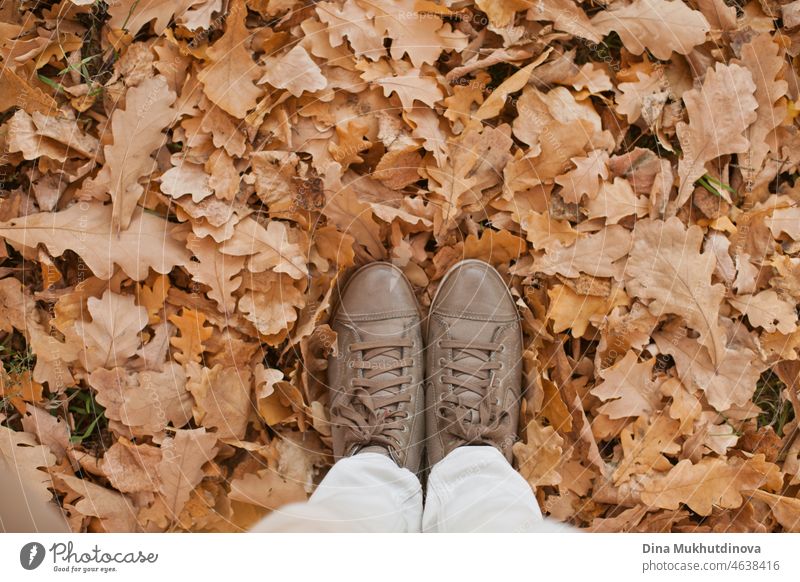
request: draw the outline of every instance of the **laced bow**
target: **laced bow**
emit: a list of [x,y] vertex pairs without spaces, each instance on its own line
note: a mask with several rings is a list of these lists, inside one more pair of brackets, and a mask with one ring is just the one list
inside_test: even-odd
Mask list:
[[495,395],[495,371],[502,369],[502,363],[492,360],[492,354],[503,349],[500,343],[464,341],[446,339],[439,342],[439,348],[453,350],[453,358],[440,358],[439,363],[446,371],[442,376],[442,382],[451,386],[449,392],[443,395],[437,410],[438,416],[448,422],[446,430],[466,444],[492,444],[505,435],[503,428],[509,412],[501,407],[501,403]]
[[349,447],[382,446],[397,451],[400,446],[400,433],[406,430],[403,420],[408,417],[408,413],[400,410],[400,404],[411,401],[410,392],[394,389],[412,381],[412,375],[402,375],[402,370],[413,365],[413,358],[402,358],[402,349],[412,347],[412,339],[391,339],[356,342],[349,345],[348,350],[352,353],[360,353],[360,359],[349,362],[350,367],[363,370],[362,374],[351,381],[350,388],[339,403],[332,408],[332,418],[345,429],[345,439]]

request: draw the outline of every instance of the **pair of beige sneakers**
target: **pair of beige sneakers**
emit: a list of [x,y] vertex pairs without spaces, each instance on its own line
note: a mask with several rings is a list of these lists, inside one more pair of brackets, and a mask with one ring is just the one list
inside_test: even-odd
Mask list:
[[330,412],[334,453],[337,459],[370,450],[389,455],[398,465],[420,474],[424,455],[430,468],[459,445],[492,445],[501,451],[510,461],[517,430],[522,368],[522,337],[518,313],[509,289],[495,269],[479,260],[465,260],[452,267],[441,281],[426,318],[422,314],[410,284],[399,268],[384,262],[371,263],[353,274],[342,289],[330,324],[338,335],[338,352],[329,357]]

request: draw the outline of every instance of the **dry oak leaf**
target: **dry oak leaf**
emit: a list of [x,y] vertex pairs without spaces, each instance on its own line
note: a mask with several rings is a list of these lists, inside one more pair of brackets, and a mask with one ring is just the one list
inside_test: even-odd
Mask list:
[[602,35],[606,35],[613,30],[617,32],[628,50],[637,55],[641,54],[647,49],[659,60],[668,60],[674,52],[685,55],[690,53],[694,47],[704,43],[710,27],[706,19],[701,12],[691,9],[681,0],[635,0],[630,4],[613,4],[621,7],[603,11],[599,13],[591,19],[592,27]]
[[424,171],[429,180],[430,198],[435,204],[434,225],[434,234],[437,240],[442,240],[450,230],[456,226],[465,204],[474,200],[480,200],[480,192],[500,182],[501,171],[510,158],[510,149],[513,143],[508,125],[503,125],[497,128],[473,124],[458,137],[448,140],[449,151],[446,164],[442,167],[431,165],[427,166]]
[[609,177],[607,164],[609,159],[608,153],[603,150],[594,150],[583,158],[572,158],[571,161],[575,164],[575,168],[555,178],[555,182],[563,187],[560,193],[563,200],[568,203],[580,203],[584,194],[592,199],[597,196],[604,181]]
[[463,128],[468,125],[474,112],[474,106],[480,106],[484,100],[484,95],[481,83],[485,84],[489,78],[479,72],[475,83],[470,83],[467,85],[459,85],[457,84],[452,87],[452,95],[444,98],[442,102],[447,109],[444,113],[444,117],[453,122],[454,133],[460,133]]
[[37,139],[49,139],[53,142],[64,146],[65,156],[74,157],[94,158],[100,141],[95,137],[84,132],[73,117],[61,116],[48,116],[38,112],[33,112],[30,117],[36,129]]
[[209,182],[210,177],[203,165],[191,163],[181,156],[174,156],[172,161],[174,166],[162,174],[160,178],[160,191],[176,199],[186,195],[191,195],[192,201],[198,203],[214,194]]
[[302,279],[308,275],[308,270],[304,254],[300,246],[289,241],[289,229],[284,222],[270,219],[265,229],[263,225],[251,217],[245,217],[236,224],[233,236],[227,240],[219,247],[219,251],[226,254],[237,256],[249,256],[247,267],[252,273],[259,273],[268,270],[273,270],[278,273],[285,273],[295,279]]
[[292,279],[280,274],[266,272],[253,277],[246,293],[239,299],[238,308],[247,320],[253,323],[260,334],[267,336],[273,336],[291,329],[298,316],[297,310],[305,305],[305,296],[293,283]]
[[249,413],[251,408],[250,395],[251,374],[247,369],[226,368],[219,364],[210,369],[191,362],[186,366],[189,377],[187,388],[195,399],[194,418],[197,423],[209,429],[216,429],[215,434],[220,439],[244,439]]
[[[343,123],[336,126],[336,131],[338,143],[331,142],[328,147],[330,153],[333,158],[342,168],[346,168],[353,164],[358,164],[364,161],[359,155],[362,152],[369,149],[372,145],[367,136],[370,130],[368,125],[355,121],[348,121],[347,123]],[[417,174],[413,181],[420,179]]]
[[788,335],[797,330],[797,302],[780,295],[773,289],[768,289],[753,295],[744,295],[731,298],[729,302],[732,306],[745,315],[752,326],[761,328],[768,332],[778,332]]
[[646,475],[665,472],[671,469],[672,464],[665,455],[674,456],[680,452],[680,446],[675,440],[678,435],[679,423],[662,414],[658,414],[653,417],[645,416],[639,417],[634,423],[623,429],[620,435],[620,443],[623,453],[623,457],[612,476],[615,485],[629,481],[632,475]]
[[314,229],[312,235],[317,253],[324,259],[332,262],[340,268],[346,268],[354,265],[355,254],[353,247],[355,240],[352,236],[338,231],[336,227],[332,225],[326,225],[326,226]]
[[33,378],[38,382],[42,383],[47,382],[49,389],[52,393],[61,393],[64,389],[75,385],[75,379],[68,365],[79,360],[79,355],[83,347],[73,325],[64,329],[65,341],[61,342],[53,332],[53,328],[47,324],[37,324],[30,320],[27,330],[29,347],[36,356],[36,365],[33,371]]
[[682,445],[681,458],[687,458],[697,463],[702,457],[710,452],[725,457],[729,448],[737,444],[739,438],[732,425],[728,423],[718,413],[711,411],[703,411],[696,422],[694,428],[694,432],[686,438]]
[[673,357],[681,381],[688,387],[697,387],[704,392],[709,403],[719,412],[727,411],[733,406],[743,406],[751,399],[756,388],[756,384],[764,368],[763,364],[751,350],[743,347],[732,349],[726,347],[716,363],[711,360],[707,349],[696,340],[685,337],[678,339],[667,333],[658,333],[653,336],[659,350]]
[[386,76],[375,79],[374,82],[382,88],[385,97],[396,94],[402,105],[404,111],[409,112],[414,108],[414,101],[419,101],[431,108],[444,97],[441,89],[435,77],[423,74],[420,69],[414,69],[391,76]]
[[800,241],[800,205],[794,204],[788,207],[777,208],[772,212],[771,216],[765,219],[765,223],[774,237],[779,238],[783,232],[796,241]]
[[532,8],[532,3],[528,0],[476,0],[475,5],[488,16],[492,25],[498,28],[505,27],[512,24],[516,13],[525,10]]
[[518,470],[531,487],[539,487],[547,485],[558,485],[561,481],[561,476],[557,470],[561,462],[562,447],[564,440],[555,430],[552,426],[542,426],[533,419],[525,429],[526,443],[516,442],[512,447],[517,464]]
[[777,465],[765,461],[764,456],[760,454],[745,460],[740,458],[724,459],[706,457],[696,464],[687,459],[682,460],[665,475],[653,477],[647,481],[641,494],[642,501],[649,506],[672,510],[677,510],[683,503],[700,516],[709,516],[714,508],[734,509],[741,506],[743,502],[742,492],[765,487],[776,490],[781,487],[783,482],[780,469]]
[[608,277],[613,277],[618,280],[622,278],[623,266],[618,261],[627,255],[631,247],[632,236],[630,231],[618,225],[611,225],[596,233],[577,239],[572,245],[564,246],[559,241],[547,249],[545,255],[536,261],[536,268],[548,275],[560,274],[569,278],[577,278],[582,273],[601,278]]
[[546,378],[541,378],[542,389],[543,393],[541,415],[548,420],[549,424],[558,431],[569,432],[572,430],[573,421],[572,416],[567,406],[562,397],[557,384]]
[[760,490],[751,491],[752,498],[766,503],[770,508],[774,517],[783,528],[785,532],[800,533],[800,499],[786,496],[777,495]]
[[668,97],[668,81],[662,69],[657,69],[650,73],[636,71],[638,80],[634,82],[619,83],[618,87],[620,94],[617,98],[617,111],[627,116],[628,122],[633,124],[642,116],[647,124],[652,127],[660,117],[660,113]]
[[158,75],[143,81],[137,86],[129,88],[125,96],[125,108],[115,109],[111,117],[111,132],[115,143],[104,146],[105,164],[94,181],[110,193],[113,208],[112,225],[115,233],[129,228],[139,200],[144,192],[144,187],[139,183],[139,179],[151,173],[157,166],[152,154],[164,146],[167,140],[164,130],[175,122],[178,111],[171,107],[176,98],[165,77]]
[[644,362],[638,362],[637,355],[630,349],[623,359],[615,363],[612,367],[600,370],[599,374],[603,381],[593,388],[590,392],[605,403],[597,410],[613,420],[619,418],[650,415],[658,407],[661,397],[657,383],[652,380],[652,374],[656,359],[652,358]]
[[671,377],[664,381],[659,388],[664,395],[671,397],[672,401],[669,405],[669,416],[681,422],[680,432],[684,434],[692,431],[694,426],[694,422],[698,419],[703,411],[703,406],[701,401],[695,394],[694,390],[688,390],[678,378]]
[[[441,55],[442,51],[463,50],[469,41],[467,35],[452,28],[449,23],[445,23],[433,11],[442,10],[441,6],[421,6],[419,0],[372,0],[365,3],[374,11],[376,29],[391,38],[390,55],[393,60],[400,61],[406,53],[415,68],[427,63],[433,65]],[[431,12],[425,8],[432,8]]]
[[136,306],[133,295],[120,295],[106,290],[101,299],[90,297],[86,303],[93,320],[89,323],[83,322],[76,322],[76,332],[83,341],[84,348],[81,357],[84,368],[90,372],[99,368],[111,368],[125,365],[128,359],[135,354],[141,343],[139,332],[147,325],[148,319],[147,311],[144,307]]
[[626,305],[630,302],[624,292],[617,288],[611,297],[580,294],[567,285],[555,284],[548,292],[549,302],[547,314],[547,318],[553,321],[553,332],[559,333],[569,329],[572,337],[579,338],[584,336],[592,320],[596,324],[618,305]]
[[601,42],[602,36],[596,31],[583,9],[577,6],[574,0],[535,0],[535,2],[526,1],[528,11],[526,15],[526,20],[543,21],[551,21],[555,29],[597,43]]
[[501,83],[482,104],[476,112],[472,115],[472,119],[483,121],[498,116],[505,106],[509,95],[518,91],[525,87],[532,74],[534,69],[544,62],[549,55],[552,49],[547,49],[534,61],[516,72]]
[[277,57],[270,57],[266,59],[265,64],[266,71],[257,84],[268,83],[274,87],[286,90],[295,97],[299,97],[305,92],[312,93],[324,89],[327,85],[327,81],[318,65],[313,61],[304,47],[297,43],[287,54]]
[[781,77],[786,63],[784,48],[767,32],[763,32],[741,47],[741,60],[737,62],[744,66],[750,71],[756,87],[755,95],[758,105],[756,118],[745,134],[749,141],[749,148],[740,155],[740,167],[746,183],[753,184],[761,170],[771,149],[776,147],[774,138],[771,134],[775,128],[783,123],[786,116],[786,107],[782,99],[788,91],[788,83]]
[[401,190],[420,179],[419,170],[422,164],[422,158],[418,151],[418,147],[413,145],[406,148],[392,150],[383,155],[374,172],[373,177],[392,190]]
[[255,473],[249,473],[240,478],[233,479],[230,484],[231,490],[229,495],[230,499],[274,510],[289,503],[305,501],[308,496],[301,482],[285,478],[273,469],[264,469]]
[[98,518],[104,531],[108,533],[119,532],[134,532],[138,530],[138,523],[136,517],[136,511],[131,500],[124,495],[77,477],[65,474],[59,474],[58,479],[83,499],[74,504],[75,510],[84,516]]
[[[185,390],[186,378],[183,367],[174,362],[169,362],[161,372],[143,371],[134,374],[123,368],[105,369],[97,369],[89,375],[89,385],[96,390],[97,401],[105,408],[105,415],[111,420],[116,421],[129,428],[134,436],[162,434],[169,424],[175,427],[182,427],[191,419],[192,413],[191,406],[193,397]],[[116,429],[118,433],[127,432]]]
[[563,439],[552,426],[542,426],[532,419],[525,428],[526,442],[515,442],[512,448],[519,472],[532,487],[560,484],[562,478],[557,469],[561,463]]
[[244,0],[234,0],[225,22],[226,31],[205,53],[209,61],[199,73],[198,78],[203,85],[203,91],[212,102],[231,115],[239,119],[244,119],[249,111],[255,108],[258,99],[263,94],[263,90],[254,84],[262,75],[261,69],[253,60],[248,48],[248,41],[251,34],[245,23],[247,12]]
[[525,240],[505,230],[496,231],[488,227],[478,237],[474,235],[468,235],[464,243],[463,252],[463,258],[475,258],[494,265],[508,264],[511,260],[516,260],[527,252],[527,246]]
[[300,198],[300,193],[297,186],[297,181],[299,158],[294,152],[290,152],[275,150],[252,152],[250,160],[256,193],[262,201],[271,206],[285,200],[287,196],[294,198]]
[[35,305],[35,300],[31,297],[25,295],[22,285],[19,280],[13,277],[6,277],[0,281],[0,331],[4,331],[10,334],[15,329],[24,332],[27,327],[26,320],[28,314]]
[[568,81],[574,89],[579,91],[586,90],[593,95],[597,95],[604,92],[613,91],[614,87],[608,72],[605,67],[591,62],[586,62]]
[[702,228],[694,224],[687,229],[677,217],[672,217],[666,221],[652,220],[641,220],[636,223],[632,250],[626,266],[626,286],[630,295],[649,302],[648,307],[653,315],[660,316],[665,313],[671,313],[683,317],[689,327],[700,334],[700,342],[707,347],[713,362],[718,363],[723,359],[726,343],[725,334],[719,323],[719,312],[725,289],[721,284],[711,284],[716,261],[712,252],[700,253],[703,237]]
[[300,483],[307,493],[312,493],[315,488],[314,478],[318,471],[318,467],[326,463],[326,458],[321,440],[315,435],[302,433],[294,431],[287,431],[280,434],[281,438],[274,440],[270,445],[270,450],[267,454],[271,461],[277,456],[277,473],[290,481]]
[[4,371],[0,370],[0,398],[7,399],[17,410],[21,414],[27,413],[27,404],[38,404],[42,402],[43,398],[43,386],[32,378],[32,374],[30,370],[25,370],[21,372],[6,375]]
[[58,103],[50,96],[31,84],[24,78],[18,75],[14,70],[7,66],[3,66],[0,70],[0,113],[16,106],[20,107],[28,113],[40,112],[46,115],[56,115],[58,111]]
[[146,279],[149,268],[166,275],[175,265],[184,265],[190,258],[184,246],[172,238],[171,232],[175,227],[162,218],[138,209],[134,210],[129,229],[117,233],[112,231],[112,206],[81,202],[59,212],[32,214],[0,224],[0,236],[10,241],[26,246],[44,244],[52,256],[61,256],[67,248],[78,254],[97,277],[108,280],[113,274],[115,262],[133,280]]
[[557,242],[568,247],[578,239],[580,235],[567,220],[555,220],[548,212],[542,213],[530,211],[520,219],[520,226],[526,234],[526,238],[535,250],[544,250],[548,249]]
[[55,464],[56,458],[47,446],[38,444],[32,435],[26,432],[18,432],[0,425],[0,457],[7,462],[7,468],[3,466],[3,472],[8,471],[12,477],[29,487],[28,491],[41,503],[49,502],[53,497],[48,488],[52,486],[52,479],[45,469]]
[[96,138],[82,132],[74,120],[64,117],[50,117],[37,111],[29,115],[23,110],[19,109],[8,122],[8,152],[21,152],[26,160],[31,160],[44,157],[61,162],[66,162],[68,158],[77,157],[89,158],[94,156],[99,142]]
[[[180,19],[192,6],[207,2],[207,0],[148,0],[144,2],[140,0],[116,0],[108,4],[109,24],[114,30],[124,30],[135,36],[140,29],[152,21],[154,34],[158,35],[162,34],[169,24],[173,16],[180,24],[186,24]],[[73,1],[73,4],[82,5],[91,4],[91,2]],[[210,10],[208,15],[210,19]]]
[[747,152],[751,145],[744,132],[758,117],[757,111],[758,103],[754,95],[756,86],[749,70],[739,65],[717,63],[716,67],[706,72],[702,87],[685,92],[682,97],[687,110],[689,122],[677,122],[676,130],[683,153],[679,161],[678,172],[680,179],[679,193],[675,207],[681,207],[693,192],[695,182],[706,173],[705,164],[723,155]]
[[157,472],[159,480],[159,491],[163,498],[170,517],[176,519],[185,505],[194,489],[204,477],[202,466],[213,460],[217,452],[217,435],[208,433],[203,427],[190,430],[179,429],[175,431],[175,436],[165,438],[161,446],[162,460],[157,466]]
[[21,420],[23,428],[26,432],[31,433],[36,435],[37,439],[41,444],[46,446],[55,454],[58,461],[62,460],[70,446],[70,431],[66,422],[59,418],[40,408],[31,406],[27,408],[27,414]]
[[332,47],[338,47],[343,44],[346,37],[356,56],[360,58],[364,56],[373,61],[381,59],[386,53],[382,31],[377,30],[373,23],[373,13],[366,10],[358,3],[354,1],[349,1],[340,6],[332,2],[320,2],[316,4],[315,9],[320,20],[327,25],[326,30]]
[[179,337],[170,337],[170,344],[177,350],[172,355],[177,362],[184,364],[191,362],[200,362],[205,348],[203,342],[211,337],[214,330],[213,326],[205,326],[206,316],[200,311],[183,307],[180,314],[169,315],[169,321],[176,325],[180,333]]
[[185,267],[191,274],[194,281],[209,286],[208,297],[216,302],[221,313],[232,313],[236,303],[233,293],[239,289],[242,283],[242,279],[240,275],[245,263],[245,258],[225,254],[220,252],[217,244],[209,237],[202,238],[190,236],[187,242],[187,246],[192,252],[197,261],[190,261],[186,263]]
[[327,199],[323,212],[327,219],[337,227],[339,231],[352,238],[360,246],[356,248],[357,253],[362,246],[372,260],[385,258],[385,252],[379,224],[375,221],[373,212],[370,206],[360,201],[352,188],[345,187],[338,181],[332,180],[330,184],[326,184],[326,191],[332,192]]
[[162,459],[162,453],[160,448],[146,444],[134,444],[124,438],[120,438],[105,452],[100,464],[100,469],[114,488],[123,493],[133,493],[154,492],[158,486],[157,467]]
[[216,150],[210,156],[205,165],[205,170],[209,174],[208,185],[214,192],[217,198],[221,200],[232,201],[234,200],[239,191],[242,177],[236,167],[235,160],[222,150]]
[[633,215],[639,217],[645,216],[649,209],[649,201],[644,197],[637,197],[630,184],[625,178],[615,177],[613,182],[603,182],[597,196],[589,200],[585,206],[587,210],[589,219],[605,217],[606,224],[616,224],[625,217]]
[[136,297],[137,303],[146,309],[148,314],[148,324],[153,325],[160,323],[162,321],[161,314],[165,312],[165,305],[171,284],[168,275],[159,275],[153,278],[150,285],[144,284],[137,284],[136,293]]
[[258,411],[265,423],[272,427],[296,421],[302,426],[305,421],[304,416],[308,408],[298,387],[287,381],[279,381],[272,384],[272,391],[265,397],[259,398],[257,403]]

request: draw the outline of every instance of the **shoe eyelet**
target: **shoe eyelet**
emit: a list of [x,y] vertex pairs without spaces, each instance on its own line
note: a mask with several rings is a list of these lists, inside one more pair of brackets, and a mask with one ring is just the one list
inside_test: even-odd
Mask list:
[[446,364],[446,360],[444,357],[440,357],[438,362],[440,366],[442,366]]
[[505,351],[505,344],[501,344],[501,345],[498,351],[501,353]]
[[439,339],[436,343],[437,348],[442,349],[442,341],[440,340]]
[[406,433],[408,432],[408,426],[406,425],[404,425],[401,430],[401,432]]
[[495,398],[495,402],[493,403],[497,406],[500,406],[501,402],[499,398]]

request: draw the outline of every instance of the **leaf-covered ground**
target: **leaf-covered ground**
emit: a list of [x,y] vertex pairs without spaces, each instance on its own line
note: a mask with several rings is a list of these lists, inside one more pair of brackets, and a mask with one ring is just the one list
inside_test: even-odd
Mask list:
[[526,391],[515,462],[551,518],[596,531],[797,531],[800,527],[799,397],[800,206],[799,0],[334,0],[65,0],[0,2],[0,338],[1,377],[0,450],[43,501],[57,499],[76,531],[242,530],[273,508],[308,496],[331,463],[324,368],[336,338],[326,323],[333,290],[350,267],[385,259],[403,268],[425,306],[445,271],[460,258],[476,257],[493,263],[512,286],[524,322]]

